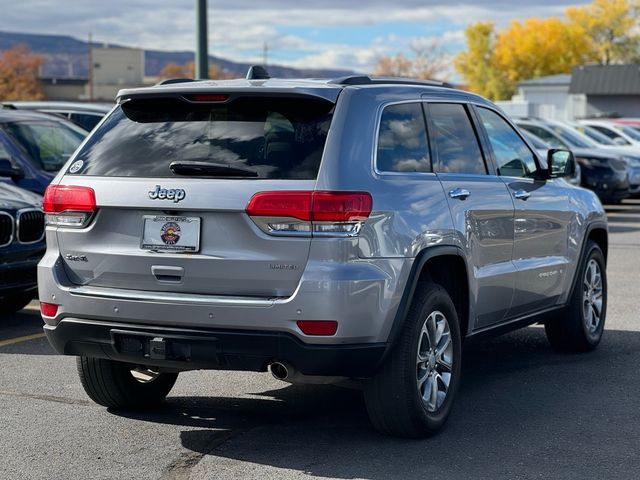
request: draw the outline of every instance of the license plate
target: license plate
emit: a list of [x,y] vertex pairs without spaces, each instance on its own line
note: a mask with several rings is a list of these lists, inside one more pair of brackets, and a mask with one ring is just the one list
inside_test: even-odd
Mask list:
[[200,225],[201,219],[197,217],[165,216],[144,216],[144,222],[143,233],[141,243],[141,248],[147,250],[182,252],[195,252],[199,251],[200,232]]

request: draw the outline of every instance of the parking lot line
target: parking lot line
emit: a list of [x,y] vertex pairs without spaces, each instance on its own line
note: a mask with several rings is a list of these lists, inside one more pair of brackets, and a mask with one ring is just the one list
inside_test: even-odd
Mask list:
[[17,337],[4,340],[0,340],[0,347],[2,347],[19,343],[27,341],[42,338],[46,336],[43,332],[19,337]]

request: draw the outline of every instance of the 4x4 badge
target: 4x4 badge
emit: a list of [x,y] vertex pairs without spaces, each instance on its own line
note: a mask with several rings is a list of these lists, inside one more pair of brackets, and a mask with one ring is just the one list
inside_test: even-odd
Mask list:
[[172,200],[176,203],[182,200],[186,197],[186,191],[182,189],[163,189],[160,185],[156,185],[155,190],[148,191],[149,198],[153,200],[157,199],[162,200],[166,199],[168,200]]

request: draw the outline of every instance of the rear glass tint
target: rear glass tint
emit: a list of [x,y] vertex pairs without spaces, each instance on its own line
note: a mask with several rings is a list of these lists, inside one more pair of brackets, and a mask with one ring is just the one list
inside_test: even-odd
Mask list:
[[142,177],[176,177],[170,166],[172,162],[194,162],[228,167],[231,173],[234,169],[255,172],[256,179],[316,179],[333,111],[333,103],[313,98],[241,97],[226,103],[191,103],[178,98],[136,99],[124,102],[97,130],[75,158],[83,162],[77,174],[101,176]]

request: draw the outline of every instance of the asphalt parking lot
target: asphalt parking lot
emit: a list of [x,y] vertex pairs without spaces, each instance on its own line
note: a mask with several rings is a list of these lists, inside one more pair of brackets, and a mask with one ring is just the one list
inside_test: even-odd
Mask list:
[[264,374],[217,372],[191,372],[182,374],[163,408],[149,414],[125,414],[108,411],[90,402],[82,390],[75,369],[75,358],[56,356],[41,333],[41,321],[35,303],[16,315],[0,318],[0,478],[132,478],[195,479],[218,478],[337,478],[341,479],[426,478],[530,479],[537,478],[586,479],[640,479],[640,318],[640,201],[630,201],[608,208],[611,234],[608,272],[610,296],[605,337],[598,351],[583,355],[565,355],[552,352],[540,327],[533,327],[487,341],[470,343],[465,347],[462,388],[446,429],[434,438],[418,441],[401,440],[378,435],[369,424],[359,391],[323,386],[290,386]]

